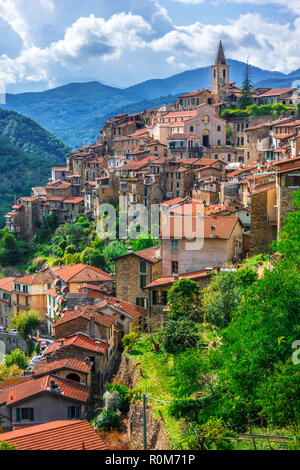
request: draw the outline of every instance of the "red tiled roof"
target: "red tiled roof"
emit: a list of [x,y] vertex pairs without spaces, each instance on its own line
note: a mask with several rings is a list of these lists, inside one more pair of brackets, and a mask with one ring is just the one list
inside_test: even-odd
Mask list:
[[66,282],[89,282],[112,281],[111,276],[100,269],[92,266],[82,264],[78,264],[73,266],[67,266],[56,271],[56,275]]
[[62,393],[61,396],[85,403],[89,395],[89,387],[63,378],[51,375],[49,375],[36,378],[32,377],[31,379],[15,385],[12,385],[0,391],[0,403],[4,404],[5,403],[9,406],[45,392],[58,393],[51,391],[50,386],[52,380],[58,385]]
[[46,356],[58,350],[58,349],[74,347],[78,349],[89,351],[100,354],[104,354],[108,347],[108,343],[98,340],[91,338],[83,333],[79,333],[68,338],[59,340],[52,344],[44,353],[45,357]]
[[92,366],[87,359],[80,356],[73,356],[69,357],[65,357],[49,361],[45,360],[40,361],[35,363],[33,369],[33,375],[35,376],[44,375],[48,375],[56,372],[60,370],[69,370],[81,372],[87,375],[91,370]]
[[78,204],[83,203],[83,198],[79,197],[69,197],[71,198],[64,199],[63,203],[66,204]]
[[178,207],[174,209],[171,209],[170,213],[176,214],[191,215],[196,215],[198,209],[201,214],[201,205],[203,209],[204,208],[204,204],[202,202],[198,201],[193,201],[189,204],[185,204]]
[[16,278],[10,277],[6,278],[0,279],[0,289],[4,290],[8,292],[12,292],[13,290],[14,284],[13,286],[14,280]]
[[179,98],[183,98],[196,96],[200,94],[202,94],[206,92],[208,92],[208,90],[206,89],[203,89],[193,92],[185,94],[180,96]]
[[173,205],[180,204],[184,202],[186,200],[182,198],[177,198],[167,201],[162,202],[161,205],[171,207]]
[[272,89],[260,95],[259,96],[259,97],[272,96],[279,95],[288,92],[293,91],[296,89],[294,88],[284,88],[282,89]]
[[4,382],[0,383],[0,389],[4,389],[4,388],[24,382],[31,379],[31,376],[18,376],[20,377],[15,377],[6,379]]
[[106,299],[99,305],[102,308],[106,306],[111,306],[113,307],[120,312],[132,318],[143,316],[147,314],[148,310],[117,298],[110,297]]
[[155,157],[146,157],[141,160],[128,162],[128,163],[118,168],[118,170],[138,170],[143,168],[144,167],[145,167],[151,162],[157,158]]
[[144,288],[147,288],[145,289],[158,287],[172,284],[178,280],[185,279],[197,279],[211,275],[211,271],[203,270],[202,271],[192,272],[193,273],[180,274],[177,280],[174,276],[164,278],[160,278],[149,284]]
[[[201,237],[201,230],[199,229],[203,229],[203,219],[204,221],[204,231],[203,235],[205,239],[229,239],[236,225],[239,221],[239,217],[215,216],[201,218],[191,217],[183,217],[175,216],[169,218],[164,227],[162,227],[161,234],[162,238],[175,238],[179,239],[190,238],[193,236],[195,231],[200,231],[197,236]],[[212,236],[213,230],[214,226],[214,236]]]
[[23,429],[18,429],[9,433],[0,434],[0,442],[5,441],[15,446],[18,451],[27,451],[31,450],[36,451],[80,450],[85,450],[89,451],[94,450],[108,450],[106,445],[87,421],[56,421],[40,425],[27,427]]
[[254,189],[254,190],[251,194],[251,196],[254,195],[267,191],[271,190],[276,188],[276,183],[268,183],[263,185],[262,185]]
[[30,275],[20,278],[15,278],[15,282],[23,284],[31,285],[36,284],[49,284],[53,282],[55,278],[54,274],[52,273],[50,269],[48,269],[40,273]]
[[169,118],[184,117],[193,116],[197,115],[197,111],[195,110],[191,110],[193,111],[186,111],[174,112],[172,111],[166,114],[161,118],[163,119]]
[[111,328],[111,326],[115,323],[116,319],[114,316],[108,315],[103,314],[99,308],[98,305],[94,306],[86,305],[88,306],[80,306],[77,310],[65,312],[63,316],[54,324],[54,328],[55,328],[63,324],[68,323],[77,319],[80,318],[97,323],[107,328]]

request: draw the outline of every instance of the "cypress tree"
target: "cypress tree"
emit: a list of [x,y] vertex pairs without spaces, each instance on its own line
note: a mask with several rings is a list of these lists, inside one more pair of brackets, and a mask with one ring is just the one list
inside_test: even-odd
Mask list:
[[253,103],[253,98],[252,93],[254,89],[254,87],[253,83],[250,78],[250,73],[248,61],[247,61],[243,82],[242,81],[241,95],[238,102],[238,105],[240,109],[244,109],[248,106],[252,105]]

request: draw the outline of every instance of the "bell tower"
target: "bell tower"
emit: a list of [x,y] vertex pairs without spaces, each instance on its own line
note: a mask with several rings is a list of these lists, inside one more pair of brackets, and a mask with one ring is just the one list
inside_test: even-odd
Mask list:
[[222,41],[220,41],[218,50],[215,62],[212,68],[212,79],[211,83],[212,93],[217,100],[222,102],[227,99],[229,88],[229,74],[230,66],[226,62]]

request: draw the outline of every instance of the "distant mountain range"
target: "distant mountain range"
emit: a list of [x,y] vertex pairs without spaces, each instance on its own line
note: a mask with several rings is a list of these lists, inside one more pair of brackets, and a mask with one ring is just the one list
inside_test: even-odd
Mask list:
[[[181,94],[203,88],[210,88],[211,67],[203,67],[188,71],[163,79],[149,80],[124,89],[109,86],[97,81],[85,83],[72,83],[43,92],[14,94],[7,94],[7,104],[1,106],[5,109],[14,110],[33,119],[73,147],[94,142],[97,138],[101,127],[107,118],[120,112],[131,112],[142,111],[147,108],[153,108],[166,102],[171,103]],[[265,70],[251,65],[251,78],[256,86],[288,88],[294,81],[300,79],[300,69],[288,74]],[[231,67],[231,80],[241,84],[246,63],[229,59],[228,63]]]

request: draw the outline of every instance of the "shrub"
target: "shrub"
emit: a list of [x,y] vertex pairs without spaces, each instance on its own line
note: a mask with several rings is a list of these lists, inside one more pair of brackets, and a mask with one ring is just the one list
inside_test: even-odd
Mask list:
[[5,355],[5,363],[7,367],[10,367],[14,365],[18,366],[19,369],[25,370],[28,366],[28,358],[27,358],[25,353],[18,349],[15,350],[11,352],[13,353]]
[[129,333],[129,334],[124,336],[122,340],[125,352],[127,353],[131,353],[136,345],[139,339],[141,334],[140,329],[139,327],[134,327]]
[[104,399],[105,405],[106,410],[111,410],[115,411],[121,409],[123,400],[120,394],[116,391],[111,390],[113,391],[108,391],[104,394],[103,399]]
[[115,411],[110,410],[106,410],[101,413],[96,417],[94,419],[91,423],[92,426],[96,429],[102,429],[106,431],[109,431],[114,428],[118,427],[120,420],[120,419],[118,415]]

